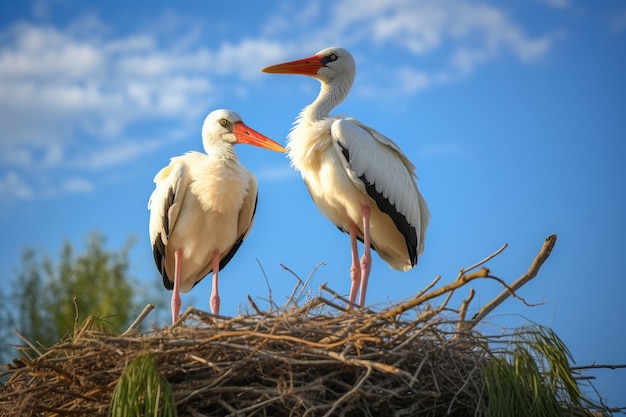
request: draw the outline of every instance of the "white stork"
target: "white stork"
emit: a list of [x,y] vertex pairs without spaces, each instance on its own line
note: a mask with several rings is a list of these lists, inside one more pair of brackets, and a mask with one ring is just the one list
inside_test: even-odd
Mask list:
[[[377,131],[355,119],[329,115],[330,111],[345,99],[351,88],[355,75],[355,62],[351,54],[343,48],[333,47],[323,50],[310,57],[267,67],[261,70],[267,73],[308,75],[321,81],[321,90],[316,100],[301,111],[287,140],[287,149],[292,165],[299,170],[314,201],[322,212],[341,230],[350,235],[352,253],[350,303],[355,304],[357,292],[360,288],[359,306],[364,305],[371,264],[370,246],[394,269],[407,271],[416,265],[423,250],[426,230],[430,215],[425,201],[419,191],[416,182],[415,167],[394,142]],[[360,264],[356,239],[364,242],[364,249]]]
[[257,182],[253,174],[240,163],[233,147],[235,143],[245,143],[280,152],[286,152],[282,146],[245,125],[235,111],[221,109],[213,111],[206,117],[202,129],[202,140],[206,154],[192,151],[172,158],[170,164],[159,171],[153,179],[156,185],[148,204],[150,212],[149,231],[156,265],[162,276],[164,286],[173,292],[171,302],[173,323],[178,317],[181,305],[179,291],[185,293],[212,271],[213,277],[210,305],[213,314],[219,314],[218,272],[227,265],[249,233],[253,222],[257,201]]

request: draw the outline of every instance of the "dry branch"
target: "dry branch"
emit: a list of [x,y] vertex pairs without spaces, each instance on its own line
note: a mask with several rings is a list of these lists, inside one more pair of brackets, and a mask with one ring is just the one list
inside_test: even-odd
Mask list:
[[524,285],[536,276],[544,262],[548,259],[555,244],[557,239],[557,235],[550,235],[545,241],[540,251],[535,258],[527,272],[525,273],[506,289],[502,291],[499,295],[486,305],[477,313],[474,316],[468,324],[468,329],[470,329],[482,321],[483,318]]
[[129,327],[122,335],[126,335],[134,331],[136,331],[143,321],[155,307],[153,304],[147,304],[143,311],[142,312],[133,322]]

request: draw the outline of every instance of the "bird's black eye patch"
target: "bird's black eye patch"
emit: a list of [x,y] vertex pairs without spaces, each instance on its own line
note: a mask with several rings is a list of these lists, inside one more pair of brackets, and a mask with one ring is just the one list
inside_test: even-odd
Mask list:
[[335,53],[322,57],[321,62],[325,65],[330,62],[334,62],[335,61],[339,58],[338,57]]

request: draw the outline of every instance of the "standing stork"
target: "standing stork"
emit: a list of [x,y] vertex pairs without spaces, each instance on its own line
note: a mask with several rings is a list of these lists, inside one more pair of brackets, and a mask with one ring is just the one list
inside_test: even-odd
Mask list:
[[286,151],[282,146],[245,125],[235,111],[220,109],[212,112],[206,117],[202,129],[202,141],[206,153],[192,151],[172,158],[170,164],[159,171],[153,179],[156,185],[148,204],[150,212],[149,231],[155,261],[166,288],[173,291],[171,302],[173,323],[178,317],[181,305],[179,291],[185,293],[212,271],[213,277],[210,305],[213,314],[219,314],[218,272],[227,265],[249,233],[254,219],[258,194],[257,182],[253,174],[240,163],[232,145],[245,143],[280,152]]
[[[350,303],[355,304],[357,293],[360,289],[359,306],[364,305],[371,264],[370,246],[394,269],[407,271],[416,265],[423,250],[426,229],[429,221],[429,211],[416,183],[415,167],[394,142],[377,131],[355,119],[329,115],[330,111],[347,97],[355,77],[355,62],[351,54],[343,48],[333,47],[323,50],[310,57],[267,67],[261,70],[267,73],[308,75],[320,81],[321,90],[316,100],[301,111],[292,130],[288,135],[287,148],[292,165],[299,171],[316,205],[338,228],[350,235],[352,253]],[[361,240],[365,246],[360,263],[356,239]]]

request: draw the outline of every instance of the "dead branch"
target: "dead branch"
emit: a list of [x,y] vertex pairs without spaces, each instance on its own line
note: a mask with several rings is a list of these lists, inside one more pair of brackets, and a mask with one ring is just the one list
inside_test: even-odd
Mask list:
[[451,283],[422,295],[418,296],[407,302],[384,311],[380,313],[385,319],[390,319],[411,309],[422,304],[427,301],[447,293],[452,292],[473,280],[479,278],[485,278],[489,276],[489,270],[484,267],[473,273],[467,274],[461,274],[455,281]]
[[595,364],[594,362],[594,364],[582,366],[574,366],[570,367],[571,370],[576,371],[595,369],[609,369],[613,370],[620,369],[626,369],[626,364]]
[[525,273],[506,289],[486,305],[477,313],[473,317],[467,324],[467,330],[468,330],[476,326],[487,315],[525,284],[536,276],[544,262],[548,259],[555,244],[558,236],[554,234],[547,237],[540,251],[537,255],[526,273]]
[[132,332],[138,329],[138,328],[148,315],[155,307],[154,305],[149,303],[146,306],[140,314],[122,335],[123,336],[127,335]]

